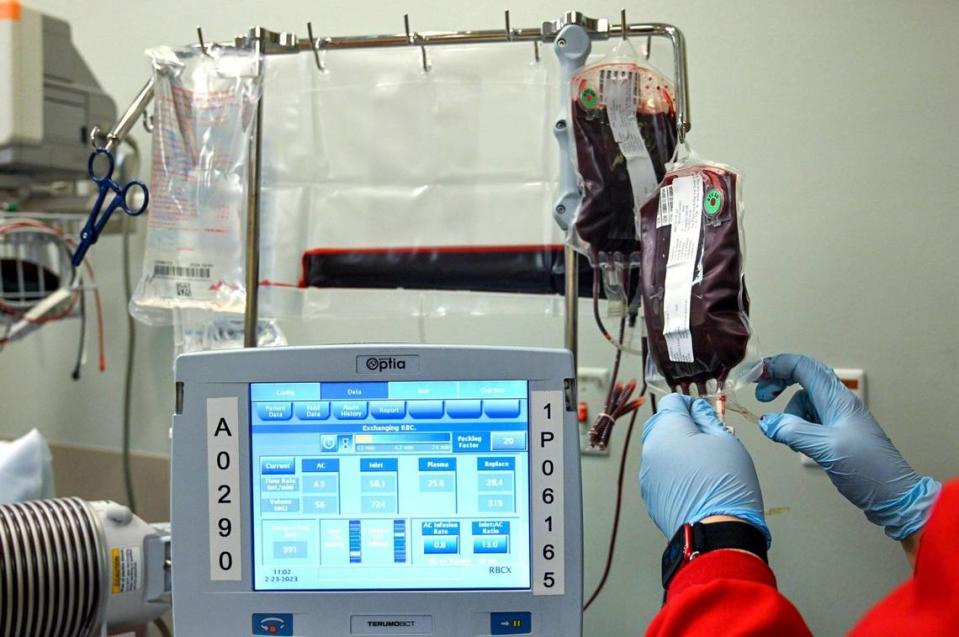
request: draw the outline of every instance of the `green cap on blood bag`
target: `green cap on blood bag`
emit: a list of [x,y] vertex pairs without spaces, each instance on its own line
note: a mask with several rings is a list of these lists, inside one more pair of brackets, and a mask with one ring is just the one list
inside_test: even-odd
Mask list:
[[591,88],[587,88],[582,91],[580,98],[581,104],[587,109],[594,109],[597,105],[596,92]]
[[712,188],[705,195],[703,204],[705,213],[710,216],[716,215],[721,210],[723,201],[722,193],[717,188]]

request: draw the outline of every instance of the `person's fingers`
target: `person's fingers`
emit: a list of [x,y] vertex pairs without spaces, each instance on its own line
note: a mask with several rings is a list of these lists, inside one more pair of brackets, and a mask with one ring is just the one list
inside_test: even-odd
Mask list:
[[808,399],[818,415],[826,421],[832,421],[842,411],[854,407],[856,397],[841,383],[833,370],[820,361],[806,356],[794,354],[781,354],[766,361],[764,373],[764,377],[770,381],[782,381],[788,384],[799,383],[806,391]]
[[698,430],[690,414],[690,409],[693,402],[692,397],[675,393],[666,396],[659,401],[657,413],[646,421],[643,430],[642,440],[645,444],[648,437],[656,430],[666,430],[689,434],[697,433]]
[[793,415],[812,423],[820,424],[821,420],[806,390],[800,390],[794,394],[785,407],[784,413]]
[[779,396],[792,383],[779,379],[769,379],[761,376],[757,381],[755,392],[756,398],[762,402],[770,402]]
[[822,434],[825,428],[821,425],[811,423],[795,415],[783,413],[770,413],[764,415],[759,422],[759,426],[763,433],[773,441],[785,444],[795,451],[802,452],[816,460],[818,454],[816,453],[821,447]]
[[705,399],[696,399],[692,405],[691,414],[694,422],[703,433],[717,435],[721,434],[725,435],[731,433],[719,418],[713,407]]

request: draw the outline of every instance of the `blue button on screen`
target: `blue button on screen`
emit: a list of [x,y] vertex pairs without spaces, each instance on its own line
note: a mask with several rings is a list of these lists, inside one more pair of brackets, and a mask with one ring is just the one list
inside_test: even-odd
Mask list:
[[339,459],[328,459],[304,458],[301,462],[301,469],[303,473],[326,472],[338,472],[340,467],[339,464],[340,463]]
[[257,636],[264,635],[275,637],[293,637],[293,615],[288,613],[257,613],[252,615],[252,633]]
[[405,401],[375,401],[370,403],[370,415],[375,419],[400,419],[406,416],[406,405]]
[[483,405],[485,413],[489,418],[517,418],[520,414],[520,401],[517,399],[501,399],[499,400],[484,400]]
[[296,417],[301,420],[324,420],[329,418],[330,414],[330,405],[329,401],[316,401],[314,402],[299,402],[295,404],[295,409]]
[[531,634],[531,612],[495,612],[491,614],[491,625],[490,634],[495,635]]
[[491,451],[520,451],[525,450],[527,441],[526,432],[520,431],[511,431],[507,432],[491,432]]
[[443,400],[423,400],[421,401],[410,401],[408,404],[408,411],[410,416],[414,418],[429,419],[437,419],[443,417]]
[[290,456],[288,457],[265,457],[261,458],[261,475],[295,474],[294,458]]
[[441,554],[458,554],[458,536],[430,536],[424,538],[424,553],[428,555]]
[[508,536],[502,535],[496,535],[492,536],[485,536],[474,538],[474,545],[473,550],[474,554],[504,554],[508,553]]
[[321,396],[325,399],[384,399],[388,397],[388,384],[384,382],[367,382],[353,383],[345,382],[343,383],[336,382],[332,383],[321,383]]
[[477,418],[482,414],[481,400],[456,400],[454,401],[446,401],[446,411],[448,416],[452,418],[462,419],[469,418]]
[[332,403],[332,411],[334,418],[342,420],[359,420],[367,418],[368,408],[367,402],[359,402],[355,401],[349,402],[342,402],[336,401]]
[[260,419],[266,421],[282,421],[289,420],[292,416],[292,404],[289,402],[263,402],[256,404],[257,412]]

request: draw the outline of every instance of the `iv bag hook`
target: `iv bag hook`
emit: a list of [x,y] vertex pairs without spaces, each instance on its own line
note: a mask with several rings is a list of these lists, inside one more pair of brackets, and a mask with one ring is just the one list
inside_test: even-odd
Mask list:
[[[415,45],[420,38],[419,34],[411,32],[409,14],[404,14],[404,24],[407,41],[411,45]],[[422,61],[422,65],[424,72],[429,72],[431,67],[427,55],[426,48],[424,45],[420,45]]]
[[199,45],[203,54],[208,57],[212,57],[209,53],[206,45],[204,40],[202,28],[198,25],[196,29],[198,38]]
[[325,70],[320,57],[318,49],[319,48],[319,44],[314,35],[312,27],[312,22],[308,21],[307,24],[307,29],[311,47],[314,55],[316,66],[321,72]]

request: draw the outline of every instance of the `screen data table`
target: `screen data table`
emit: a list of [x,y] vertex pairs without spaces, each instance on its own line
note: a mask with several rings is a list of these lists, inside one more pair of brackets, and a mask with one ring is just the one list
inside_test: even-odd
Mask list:
[[530,588],[529,509],[529,410],[527,381],[501,381],[252,383],[251,406],[255,584],[256,590],[521,589]]

